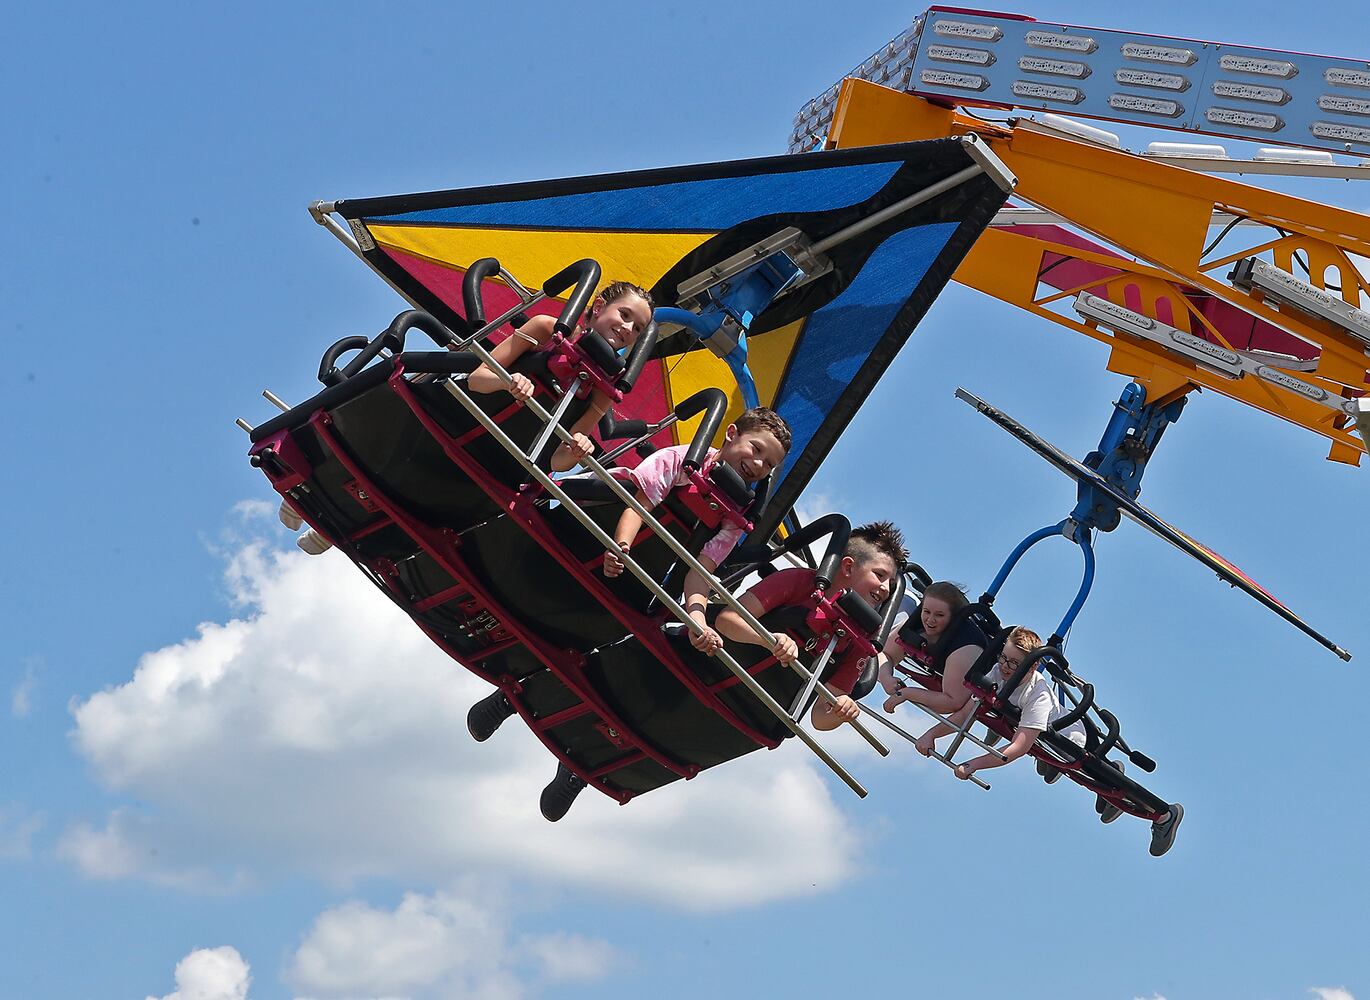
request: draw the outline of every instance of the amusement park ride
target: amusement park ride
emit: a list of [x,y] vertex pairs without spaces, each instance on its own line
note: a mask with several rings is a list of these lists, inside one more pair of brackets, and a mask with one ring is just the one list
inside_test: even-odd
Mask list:
[[[1078,482],[1077,507],[1018,546],[980,599],[956,615],[985,633],[984,651],[966,677],[975,707],[943,763],[968,739],[987,751],[1018,722],[1008,697],[1033,669],[1051,678],[1068,710],[1031,748],[1038,760],[1094,792],[1105,820],[1123,811],[1153,822],[1152,854],[1168,851],[1182,812],[1122,772],[1123,761],[1152,772],[1060,650],[1094,579],[1093,537],[1128,515],[1347,660],[1350,655],[1225,561],[1136,502],[1148,459],[1195,389],[1212,390],[1322,435],[1332,461],[1359,465],[1370,428],[1370,313],[1362,309],[1370,218],[1220,176],[1227,174],[1370,178],[1370,73],[1367,62],[1050,23],[958,8],[932,8],[834,87],[800,108],[787,157],[312,205],[313,216],[414,306],[374,338],[344,337],[325,352],[316,396],[248,429],[252,459],[283,497],[283,516],[337,547],[448,654],[499,689],[494,725],[516,712],[560,762],[542,811],[557,820],[586,784],[621,802],[794,734],[861,796],[866,791],[802,724],[808,705],[840,697],[826,683],[841,655],[867,658],[852,697],[869,694],[881,651],[913,683],[940,689],[941,650],[922,641],[916,612],[896,633],[896,611],[932,581],[910,564],[881,608],[829,588],[851,527],[841,514],[800,525],[791,511],[803,488],[945,283],[953,279],[1109,346],[1108,369],[1130,378],[1095,452],[1078,462],[964,389],[957,395]],[[1001,686],[990,677],[1007,635],[993,602],[1026,549],[1057,534],[1081,547],[1085,579],[1053,635]],[[711,580],[716,602],[740,615],[766,645],[726,646],[710,657],[693,649],[679,582],[713,533],[730,524],[749,537]],[[759,403],[777,410],[795,432],[788,460],[753,491],[703,458],[735,414]],[[652,290],[656,321],[621,354],[577,321],[608,278],[627,279]],[[516,365],[537,387],[529,402],[467,390],[466,378],[481,365],[512,383],[490,351],[533,315],[555,316],[552,340]],[[731,592],[748,574],[803,560],[827,538],[807,605],[756,619]],[[652,511],[609,470],[674,444],[688,445],[681,484]],[[592,400],[613,405],[581,477],[552,476],[547,457]],[[1155,142],[1139,153],[1083,117],[1269,144],[1250,159],[1231,158],[1220,143]],[[614,581],[598,572],[625,506],[647,526]],[[771,651],[782,628],[813,654],[782,666]],[[864,704],[855,728],[883,755],[869,721],[912,737]],[[1088,733],[1083,748],[1059,735],[1076,722]],[[438,349],[414,350],[405,337],[418,330]]]

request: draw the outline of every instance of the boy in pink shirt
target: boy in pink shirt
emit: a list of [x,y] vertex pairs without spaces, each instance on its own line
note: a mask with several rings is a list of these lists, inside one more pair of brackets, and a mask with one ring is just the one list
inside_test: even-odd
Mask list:
[[[769,408],[757,407],[745,411],[726,429],[723,447],[708,451],[701,470],[705,475],[718,461],[728,465],[750,486],[764,479],[783,463],[791,444],[790,428],[783,418]],[[627,477],[637,488],[637,499],[648,509],[656,508],[673,488],[689,483],[683,464],[688,445],[678,445],[656,451],[628,473]],[[705,614],[709,588],[703,576],[691,569],[684,581],[684,608],[703,631],[690,637],[692,645],[701,652],[714,653],[723,643],[717,632],[706,624]],[[726,525],[700,550],[699,561],[711,574],[739,542],[742,532],[738,526]],[[622,552],[628,553],[644,522],[634,509],[628,508],[623,511],[614,532],[614,538]],[[604,575],[611,578],[622,575],[624,564],[615,552],[605,552]]]

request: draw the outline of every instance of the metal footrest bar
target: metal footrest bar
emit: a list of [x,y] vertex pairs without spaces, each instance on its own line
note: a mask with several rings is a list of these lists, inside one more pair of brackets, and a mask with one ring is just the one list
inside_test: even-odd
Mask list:
[[807,681],[791,706],[790,711],[791,717],[797,721],[801,719],[805,703],[813,693],[819,677],[826,666],[836,648],[838,640],[834,635],[828,642],[819,659],[812,667]]
[[[885,718],[869,707],[858,703],[862,712],[873,718],[911,743],[916,743],[917,738],[893,722]],[[957,765],[949,757],[938,752],[934,749],[931,756],[944,764],[950,769],[954,770]],[[989,790],[991,786],[986,782],[972,774],[968,780],[985,790]]]

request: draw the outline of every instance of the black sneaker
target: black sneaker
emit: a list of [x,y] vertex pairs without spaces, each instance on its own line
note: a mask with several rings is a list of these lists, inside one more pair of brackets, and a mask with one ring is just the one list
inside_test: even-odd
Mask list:
[[556,822],[565,816],[577,796],[586,786],[586,782],[559,762],[556,776],[543,790],[540,797],[540,807],[542,815],[549,821]]
[[1166,818],[1153,823],[1150,850],[1151,856],[1160,857],[1167,853],[1173,844],[1175,839],[1177,829],[1181,822],[1184,814],[1183,808],[1178,802],[1171,805]]
[[474,704],[468,712],[467,723],[470,734],[477,741],[484,741],[490,738],[503,722],[516,712],[513,705],[502,691],[498,690]]
[[1052,784],[1060,778],[1062,771],[1044,760],[1038,759],[1036,762],[1036,768],[1037,772],[1043,779],[1045,783]]

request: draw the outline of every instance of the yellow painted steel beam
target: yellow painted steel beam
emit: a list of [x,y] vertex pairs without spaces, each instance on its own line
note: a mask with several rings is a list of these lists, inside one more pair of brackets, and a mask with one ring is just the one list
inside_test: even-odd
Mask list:
[[[1153,161],[1129,153],[1020,126],[989,123],[901,92],[861,81],[846,80],[838,98],[828,145],[848,147],[957,135],[973,131],[985,139],[1020,179],[1016,194],[1138,260],[1128,260],[993,228],[984,234],[956,272],[956,280],[1110,345],[1109,369],[1147,383],[1150,397],[1158,400],[1202,386],[1305,427],[1332,440],[1331,459],[1356,465],[1365,449],[1351,419],[1290,391],[1251,377],[1226,379],[1150,342],[1097,329],[1069,312],[1071,295],[1039,287],[1038,278],[1047,259],[1058,254],[1119,269],[1120,275],[1089,291],[1179,329],[1221,339],[1216,330],[1194,311],[1185,291],[1202,290],[1311,343],[1320,351],[1314,372],[1290,372],[1300,380],[1344,397],[1343,387],[1365,389],[1368,359],[1365,345],[1340,328],[1294,309],[1286,310],[1219,280],[1234,260],[1270,251],[1275,265],[1291,272],[1296,251],[1309,264],[1311,286],[1325,287],[1324,275],[1330,268],[1345,300],[1359,306],[1361,290],[1370,290],[1351,255],[1370,256],[1370,217]],[[1214,210],[1234,213],[1272,226],[1258,241],[1212,261],[1202,257]]]

